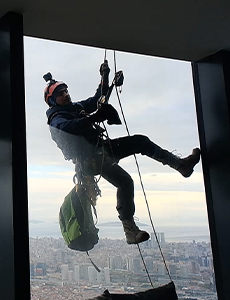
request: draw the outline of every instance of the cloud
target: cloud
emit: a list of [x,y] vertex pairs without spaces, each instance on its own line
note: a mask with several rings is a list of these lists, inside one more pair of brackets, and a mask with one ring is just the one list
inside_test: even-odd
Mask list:
[[[183,179],[178,182],[178,177],[168,173],[156,173],[154,174],[144,174],[143,179],[149,204],[150,208],[159,224],[188,224],[191,222],[202,224],[207,222],[206,209],[204,193],[201,188],[197,188],[196,185],[200,186],[200,180],[201,174],[195,174],[190,183],[194,187],[180,188],[180,185],[183,185]],[[59,172],[54,178],[29,178],[28,184],[29,188],[29,198],[30,218],[46,221],[50,220],[57,221],[58,217],[59,209],[65,197],[73,187],[70,174],[67,172],[61,178]],[[100,222],[117,219],[116,202],[116,188],[101,178],[99,185],[102,192],[102,197],[99,197],[97,203],[97,209]],[[140,219],[146,221],[148,217],[146,209],[145,202],[141,189],[137,187],[139,183],[137,174],[131,174],[135,182],[135,192],[136,214]]]

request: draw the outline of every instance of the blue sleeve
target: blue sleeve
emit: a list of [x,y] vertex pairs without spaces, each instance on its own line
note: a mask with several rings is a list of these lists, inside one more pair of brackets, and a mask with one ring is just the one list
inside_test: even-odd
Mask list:
[[102,89],[100,84],[97,89],[95,95],[93,97],[89,97],[88,99],[77,102],[79,104],[81,104],[86,113],[91,113],[97,110],[97,103],[101,95],[106,95],[109,87],[108,84],[104,84]]
[[73,118],[69,119],[68,117],[69,116],[64,113],[60,114],[59,114],[52,119],[50,123],[50,127],[51,126],[74,135],[80,135],[84,134],[88,131],[91,126],[91,122],[89,118],[87,117],[78,118],[72,119]]

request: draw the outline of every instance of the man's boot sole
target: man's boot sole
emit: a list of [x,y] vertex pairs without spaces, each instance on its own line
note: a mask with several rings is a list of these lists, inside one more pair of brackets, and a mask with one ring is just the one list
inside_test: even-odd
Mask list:
[[127,243],[130,244],[138,244],[148,240],[150,237],[150,235],[146,232],[142,232],[142,235],[140,239],[138,240],[137,238],[135,241],[131,242],[127,240]]
[[[178,170],[185,178],[190,177],[194,170],[194,166],[200,161],[200,153],[201,153],[199,148],[197,148],[193,149],[193,152],[195,152],[196,150],[197,154],[196,152],[197,157],[193,162],[191,165],[191,169],[190,169],[186,172],[180,171],[178,168]],[[183,168],[182,169],[183,171]]]

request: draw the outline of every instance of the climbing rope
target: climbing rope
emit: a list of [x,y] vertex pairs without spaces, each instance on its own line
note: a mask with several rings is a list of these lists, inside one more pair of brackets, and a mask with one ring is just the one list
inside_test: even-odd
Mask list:
[[106,48],[104,51],[104,62],[106,60],[107,52]]
[[[170,280],[172,281],[172,279],[165,259],[163,253],[162,248],[161,248],[153,222],[149,206],[143,182],[139,165],[136,155],[134,153],[134,157],[136,165],[138,172],[140,182],[142,190],[147,208],[148,213],[150,221],[155,237],[164,265]],[[122,106],[120,98],[117,87],[115,86],[116,93],[118,100],[122,116],[126,129],[128,136],[130,136],[130,134],[127,122],[125,116]],[[150,281],[150,282],[152,286],[152,282],[150,277],[145,263],[140,249],[139,244],[138,247],[144,266]],[[114,65],[115,73],[117,72],[116,53],[114,49],[114,56],[113,54],[114,60]]]
[[154,288],[150,275],[147,268],[146,264],[144,260],[144,258],[141,251],[140,246],[138,243],[137,245],[139,252],[140,255],[145,269],[145,271],[148,277],[150,283],[153,288]]
[[[172,279],[167,265],[163,253],[155,228],[152,218],[147,197],[144,186],[141,173],[139,164],[136,155],[134,154],[135,163],[137,168],[139,178],[141,186],[145,201],[150,221],[154,234],[160,253],[168,275],[170,280],[172,281]],[[128,136],[130,136],[130,132],[128,126],[125,116],[123,108],[121,102],[120,96],[118,90],[118,88],[115,84],[115,89],[122,116]],[[153,284],[149,273],[145,262],[139,245],[138,243],[137,245],[144,267],[151,285],[153,288]],[[117,72],[116,52],[116,50],[113,51],[114,67],[114,71],[116,75]],[[108,132],[104,123],[103,121],[103,126],[105,130],[107,139],[109,139],[109,137]],[[104,55],[104,63],[106,60],[107,55],[107,51],[105,48]],[[102,92],[102,87],[101,90]]]

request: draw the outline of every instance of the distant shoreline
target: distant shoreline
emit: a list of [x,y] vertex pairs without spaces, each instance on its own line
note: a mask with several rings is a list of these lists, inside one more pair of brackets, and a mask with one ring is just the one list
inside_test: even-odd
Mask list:
[[[164,232],[166,242],[191,242],[194,240],[197,242],[210,242],[209,231],[208,233],[208,228],[203,226],[191,227],[166,226],[162,227],[156,228],[156,232]],[[30,237],[52,237],[57,238],[62,237],[60,232],[59,225],[56,223],[49,224],[45,223],[41,224],[36,224],[32,223],[34,224],[30,224]],[[120,222],[108,222],[104,223],[98,224],[96,226],[99,230],[99,238],[119,239],[123,239],[125,238],[123,230]],[[151,234],[153,232],[152,227],[146,224],[137,222],[138,225],[141,229],[142,227]]]

